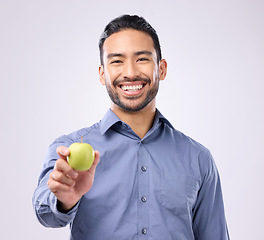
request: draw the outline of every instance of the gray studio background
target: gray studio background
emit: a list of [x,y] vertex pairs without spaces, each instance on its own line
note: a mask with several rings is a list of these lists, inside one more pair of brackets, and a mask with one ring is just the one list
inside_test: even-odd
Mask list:
[[170,120],[174,127],[207,146],[213,154],[221,176],[227,218],[231,239],[238,240],[263,240],[263,195],[264,116],[263,111],[264,91],[264,2],[260,0],[214,0],[192,1],[164,0],[160,1],[140,0],[126,1],[58,0],[50,1],[22,0],[0,0],[0,59],[1,163],[1,199],[0,237],[5,240],[14,239],[68,239],[69,233],[68,227],[61,229],[46,229],[39,224],[33,212],[31,200],[48,146],[55,138],[99,121],[109,107],[109,99],[104,87],[100,84],[98,76],[99,57],[97,43],[104,26],[112,19],[124,13],[139,14],[146,18],[158,32],[160,39],[164,58],[168,60],[168,74],[166,80],[161,82],[157,105],[161,112]]

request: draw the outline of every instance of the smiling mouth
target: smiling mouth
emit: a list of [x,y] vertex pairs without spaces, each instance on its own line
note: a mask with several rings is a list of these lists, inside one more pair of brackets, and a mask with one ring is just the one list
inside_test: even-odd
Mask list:
[[131,79],[114,80],[113,84],[115,88],[118,87],[123,93],[126,96],[132,97],[139,96],[143,93],[145,86],[151,83],[151,80],[147,78],[134,78],[133,80]]
[[120,85],[120,88],[124,91],[133,92],[141,90],[144,86],[146,84],[139,84],[135,85]]

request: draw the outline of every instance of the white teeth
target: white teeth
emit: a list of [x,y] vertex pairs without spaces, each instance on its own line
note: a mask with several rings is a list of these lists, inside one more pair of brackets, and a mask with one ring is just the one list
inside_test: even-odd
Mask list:
[[129,85],[131,86],[123,85],[121,86],[122,90],[127,91],[136,91],[142,89],[143,85],[132,85],[134,86]]

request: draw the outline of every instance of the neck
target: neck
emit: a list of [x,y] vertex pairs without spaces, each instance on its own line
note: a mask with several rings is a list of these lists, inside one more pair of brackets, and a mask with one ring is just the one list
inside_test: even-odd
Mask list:
[[143,109],[139,111],[135,112],[124,111],[124,110],[120,108],[113,104],[112,103],[111,109],[120,119],[122,121],[128,124],[135,133],[142,139],[146,134],[152,126],[153,124],[154,117],[156,112],[156,108],[154,103],[147,105],[144,109]]

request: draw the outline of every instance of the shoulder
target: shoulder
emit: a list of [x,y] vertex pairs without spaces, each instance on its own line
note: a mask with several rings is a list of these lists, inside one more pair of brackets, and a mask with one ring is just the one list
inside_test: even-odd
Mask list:
[[62,145],[67,147],[71,145],[72,143],[79,142],[81,141],[81,137],[83,137],[84,142],[89,142],[89,139],[96,137],[94,136],[98,136],[101,134],[100,131],[100,122],[99,122],[96,123],[91,126],[82,128],[73,132],[61,136],[56,139],[51,145]]
[[194,164],[198,166],[200,170],[200,171],[204,173],[206,172],[214,166],[214,160],[210,150],[205,146],[203,144],[181,132],[178,130],[174,129],[172,130],[173,134],[174,141],[175,147],[176,147],[178,152],[180,152],[183,157],[184,155],[187,162],[187,158],[190,164]]
[[209,149],[201,143],[187,135],[180,131],[173,128],[172,131],[173,137],[175,141],[175,145],[176,143],[179,147],[191,150],[191,151],[208,154],[210,153]]
[[163,131],[165,139],[166,144],[170,143],[170,147],[172,147],[171,144],[172,144],[180,151],[187,152],[185,151],[190,151],[194,153],[209,154],[210,152],[207,147],[204,146],[204,145],[183,133],[175,128],[174,127],[157,109],[157,115],[159,119],[163,122],[163,127],[164,125]]
[[175,149],[181,156],[185,157],[191,161],[196,161],[198,160],[199,162],[208,161],[208,159],[212,159],[212,156],[210,150],[205,146],[196,140],[187,135],[175,128],[174,127],[161,113],[157,111],[158,112],[158,116],[162,121],[163,122],[165,127],[163,128],[164,132],[164,139],[163,144],[168,145],[170,149],[171,148]]

